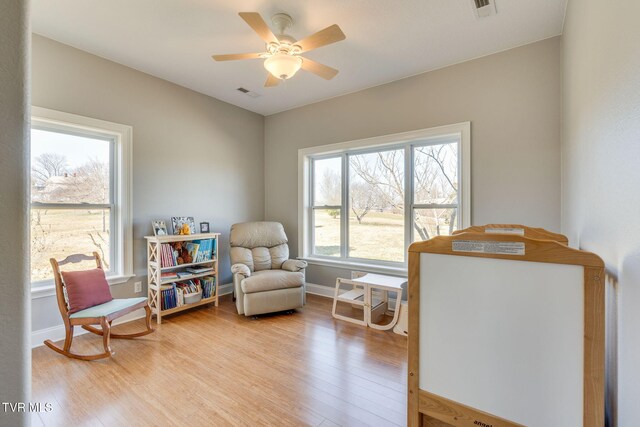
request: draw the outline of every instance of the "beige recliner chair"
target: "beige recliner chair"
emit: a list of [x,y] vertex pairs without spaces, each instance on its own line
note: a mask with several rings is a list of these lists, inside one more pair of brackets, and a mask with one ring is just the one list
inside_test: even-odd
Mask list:
[[289,259],[288,240],[282,224],[275,222],[246,222],[232,225],[230,233],[230,253],[236,302],[238,313],[248,316],[295,309],[303,306],[305,301],[305,269],[307,265],[305,261]]

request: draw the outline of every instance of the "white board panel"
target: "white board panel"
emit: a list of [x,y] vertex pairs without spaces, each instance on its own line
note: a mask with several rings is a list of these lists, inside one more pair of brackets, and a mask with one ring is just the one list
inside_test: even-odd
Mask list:
[[529,426],[582,426],[583,398],[584,268],[580,266],[422,253],[420,257],[420,325],[419,388],[503,418]]

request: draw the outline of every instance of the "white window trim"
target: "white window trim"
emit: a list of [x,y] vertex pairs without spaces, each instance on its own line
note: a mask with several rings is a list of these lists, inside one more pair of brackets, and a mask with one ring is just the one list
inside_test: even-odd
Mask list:
[[[132,193],[132,142],[133,128],[130,126],[34,106],[32,108],[31,124],[41,124],[50,128],[60,127],[67,129],[71,126],[75,128],[110,136],[114,141],[114,161],[112,166],[115,186],[114,191],[114,204],[117,212],[114,230],[116,254],[122,254],[117,271],[107,277],[109,284],[113,285],[123,283],[135,276],[133,270]],[[55,286],[52,280],[38,282],[31,290],[32,298],[38,298],[55,295]]]
[[[460,138],[460,151],[458,159],[461,176],[459,192],[459,210],[461,218],[462,228],[470,227],[471,221],[471,122],[460,123],[412,131],[306,148],[298,150],[298,257],[306,260],[311,264],[343,268],[365,268],[372,272],[389,273],[406,273],[406,263],[396,263],[392,265],[384,261],[366,260],[366,262],[357,262],[340,259],[321,258],[312,256],[311,237],[308,231],[310,226],[310,193],[311,189],[310,162],[312,157],[334,155],[339,155],[349,151],[361,149],[377,149],[396,146],[418,140],[441,138],[449,136],[456,136]],[[405,212],[409,210],[410,204],[406,204]],[[405,200],[410,200],[409,190]],[[412,230],[405,230],[407,234]]]

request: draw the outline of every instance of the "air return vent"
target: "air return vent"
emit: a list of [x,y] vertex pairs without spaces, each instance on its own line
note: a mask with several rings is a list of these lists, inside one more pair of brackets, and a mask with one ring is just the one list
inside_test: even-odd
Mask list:
[[478,19],[485,18],[496,14],[497,12],[495,4],[495,0],[470,0],[473,8],[474,16]]
[[250,97],[255,98],[262,96],[259,94],[242,87],[240,87],[236,89],[238,90],[238,91],[243,93]]

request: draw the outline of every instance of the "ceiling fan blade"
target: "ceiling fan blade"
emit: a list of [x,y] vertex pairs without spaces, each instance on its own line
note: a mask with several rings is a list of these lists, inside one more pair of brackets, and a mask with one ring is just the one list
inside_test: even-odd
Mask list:
[[270,42],[278,43],[278,40],[259,13],[253,12],[240,12],[239,15],[259,36],[261,39],[267,43],[272,43]]
[[275,77],[270,73],[268,73],[268,76],[266,81],[264,85],[266,87],[272,87],[276,86],[280,83],[280,79],[279,79]]
[[320,47],[340,41],[345,39],[346,37],[338,25],[334,24],[326,28],[295,43],[296,45],[300,46],[303,52],[309,51]]
[[303,60],[301,68],[305,70],[315,74],[327,80],[331,79],[337,75],[339,71],[338,70],[325,65],[303,57]]
[[212,57],[214,60],[219,61],[240,60],[247,59],[256,59],[261,58],[262,53],[245,53],[243,54],[233,54],[213,55]]

